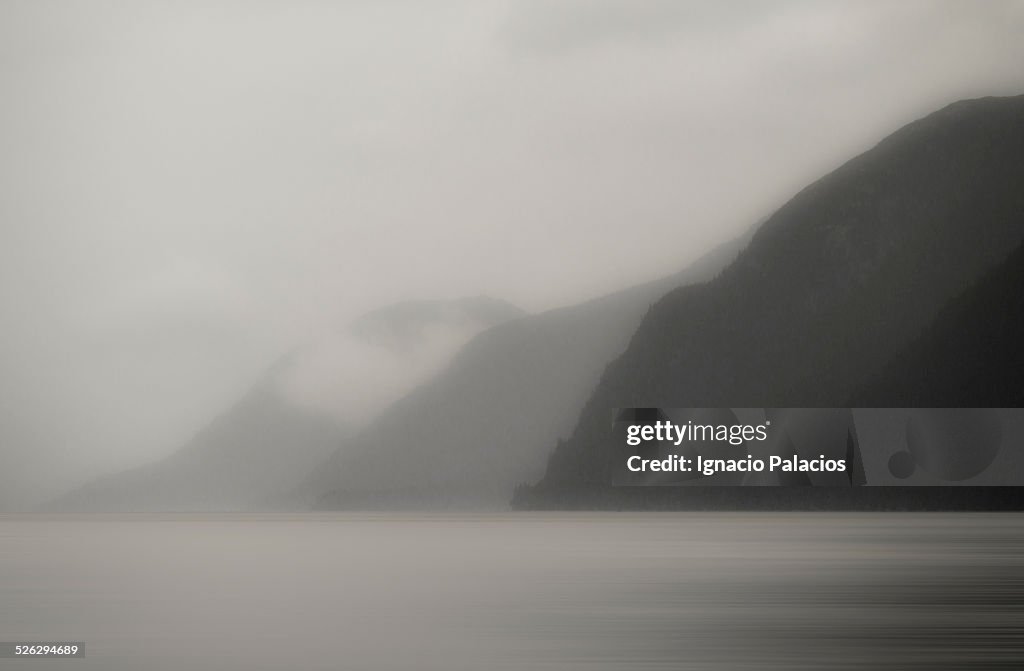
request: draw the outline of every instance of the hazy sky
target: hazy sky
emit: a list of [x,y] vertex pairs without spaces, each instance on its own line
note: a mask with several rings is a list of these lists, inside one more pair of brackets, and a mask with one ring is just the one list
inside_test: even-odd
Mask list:
[[921,114],[962,97],[1024,93],[1024,1],[950,2],[685,2],[670,0],[407,1],[91,1],[0,0],[0,462],[86,474],[168,451],[230,403],[278,355],[314,332],[394,300],[490,293],[533,311],[565,304],[670,272],[770,212],[801,186]]

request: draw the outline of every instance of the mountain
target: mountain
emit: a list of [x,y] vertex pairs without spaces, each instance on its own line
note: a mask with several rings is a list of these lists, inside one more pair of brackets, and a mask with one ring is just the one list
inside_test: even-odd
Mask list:
[[452,300],[414,300],[401,302],[369,312],[348,323],[340,330],[326,334],[291,354],[288,365],[279,375],[282,394],[298,406],[319,411],[350,427],[359,428],[375,417],[393,402],[443,369],[462,346],[482,331],[525,315],[522,310],[504,301],[483,295]]
[[882,371],[861,387],[848,402],[848,407],[926,407],[935,408],[958,407],[984,408],[995,407],[1024,407],[1024,246],[1019,246],[1006,261],[985,275],[983,279],[948,304],[928,328],[892,358]]
[[444,371],[396,403],[345,445],[303,488],[304,501],[323,508],[504,507],[517,483],[540,476],[554,440],[567,435],[606,363],[623,351],[649,305],[675,286],[709,280],[734,258],[749,236],[717,248],[677,275],[576,305],[510,321],[478,335],[463,348]]
[[457,350],[478,332],[525,314],[508,303],[485,296],[447,301],[407,301],[366,313],[338,330],[290,353],[270,369],[246,396],[200,432],[189,443],[160,461],[94,480],[45,506],[52,510],[172,511],[217,511],[263,509],[279,506],[282,492],[294,490],[349,437],[375,414],[443,367]]
[[149,512],[158,511],[228,511],[249,509],[284,488],[293,487],[318,463],[334,450],[346,434],[345,429],[329,419],[302,411],[282,401],[270,384],[260,384],[232,409],[197,434],[187,445],[161,461],[97,479],[49,504],[48,510]]
[[[608,366],[570,438],[555,449],[543,478],[534,486],[519,489],[514,504],[522,507],[617,506],[632,494],[610,487],[609,409],[619,407],[841,407],[934,320],[942,307],[1006,257],[1024,238],[1024,96],[960,101],[909,125],[800,192],[766,221],[743,253],[713,282],[674,290],[650,309],[625,353]],[[623,505],[670,506],[681,488],[664,488]]]

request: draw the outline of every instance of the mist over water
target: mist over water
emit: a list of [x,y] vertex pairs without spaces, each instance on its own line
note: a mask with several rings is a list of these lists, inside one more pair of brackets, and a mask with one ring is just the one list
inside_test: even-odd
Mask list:
[[483,515],[374,514],[176,516],[7,517],[0,520],[0,630],[6,639],[72,639],[86,642],[86,659],[30,662],[32,669],[158,670],[212,668],[229,670],[366,668],[403,670],[561,669],[959,669],[1014,668],[1024,656],[1024,535],[1017,514],[645,514],[505,514]]

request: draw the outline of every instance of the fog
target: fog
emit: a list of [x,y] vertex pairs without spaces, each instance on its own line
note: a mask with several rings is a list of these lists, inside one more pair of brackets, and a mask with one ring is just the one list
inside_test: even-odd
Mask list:
[[0,5],[0,410],[0,503],[38,501],[77,481],[167,454],[229,405],[285,353],[336,332],[361,313],[402,300],[489,294],[532,312],[573,303],[678,270],[717,243],[735,237],[805,184],[914,118],[959,98],[1024,92],[1024,2],[731,2],[580,0],[409,2],[49,2],[9,0]]

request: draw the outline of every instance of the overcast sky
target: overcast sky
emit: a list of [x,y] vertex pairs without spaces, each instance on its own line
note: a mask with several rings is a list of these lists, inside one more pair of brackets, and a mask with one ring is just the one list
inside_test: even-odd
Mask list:
[[34,460],[91,473],[168,451],[225,407],[277,356],[316,331],[393,300],[487,293],[536,312],[676,271],[715,243],[733,236],[781,204],[798,188],[912,119],[959,98],[1024,93],[1024,1],[980,2],[683,2],[675,0],[255,1],[1,0],[0,19],[0,459],[16,465]]

